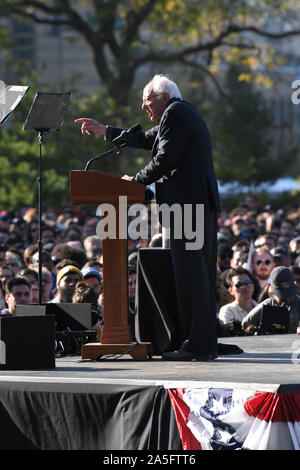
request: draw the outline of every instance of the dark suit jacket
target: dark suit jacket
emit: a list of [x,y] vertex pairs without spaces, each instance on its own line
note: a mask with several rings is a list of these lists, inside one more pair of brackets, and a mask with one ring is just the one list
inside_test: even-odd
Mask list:
[[[156,183],[156,197],[159,204],[163,203],[174,204],[172,203],[189,204],[194,203],[207,204],[216,211],[220,211],[220,204],[217,183],[213,165],[210,135],[205,122],[198,111],[190,103],[174,98],[169,101],[159,124],[146,132],[140,132],[131,136],[128,142],[128,146],[152,150],[152,160],[135,176],[134,180],[144,185],[148,185],[163,178],[163,183]],[[108,126],[107,140],[112,140],[120,134],[121,129]]]

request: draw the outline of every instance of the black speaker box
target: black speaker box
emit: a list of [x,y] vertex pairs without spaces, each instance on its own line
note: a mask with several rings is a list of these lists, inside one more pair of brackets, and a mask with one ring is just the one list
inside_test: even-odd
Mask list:
[[19,370],[46,369],[55,368],[55,319],[54,315],[21,316],[8,316],[0,316],[0,369],[5,370]]

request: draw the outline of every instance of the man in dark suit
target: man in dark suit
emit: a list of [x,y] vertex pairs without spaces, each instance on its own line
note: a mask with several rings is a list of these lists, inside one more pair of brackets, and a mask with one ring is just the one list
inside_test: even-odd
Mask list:
[[[220,209],[219,196],[212,158],[211,143],[209,132],[203,119],[197,110],[190,104],[182,100],[177,85],[164,76],[156,75],[144,88],[142,109],[146,111],[151,121],[160,123],[146,132],[139,132],[130,136],[127,142],[129,146],[152,150],[152,160],[132,178],[125,174],[124,178],[146,185],[156,182],[156,198],[159,205],[165,203],[169,205],[178,204],[182,210],[183,217],[180,222],[183,235],[180,239],[175,234],[178,224],[175,217],[170,226],[170,245],[176,285],[179,317],[183,335],[185,340],[178,351],[163,353],[163,360],[211,360],[217,356],[216,316],[215,302],[217,227],[217,213]],[[82,124],[81,129],[82,133],[94,133],[105,135],[107,140],[112,141],[124,130],[102,125],[91,119],[82,118],[75,121]],[[196,247],[197,209],[200,205],[204,205],[204,247]],[[194,247],[186,233],[186,219],[184,222],[184,211],[188,204],[192,210],[187,231],[195,233]]]

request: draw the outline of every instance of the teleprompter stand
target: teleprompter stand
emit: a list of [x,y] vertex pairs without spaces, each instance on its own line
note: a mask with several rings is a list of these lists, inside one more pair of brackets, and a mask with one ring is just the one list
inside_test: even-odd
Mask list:
[[[102,357],[106,358],[112,355],[128,355],[137,360],[146,360],[152,356],[152,343],[137,343],[132,341],[130,329],[128,322],[128,292],[127,219],[121,223],[126,223],[126,236],[114,238],[103,238],[103,278],[105,303],[104,308],[104,324],[101,335],[100,343],[89,343],[82,345],[81,352],[82,359],[98,360]],[[145,203],[145,187],[138,183],[125,180],[119,176],[99,171],[86,171],[93,161],[113,153],[119,153],[119,147],[89,161],[84,171],[73,170],[70,175],[71,203],[75,205],[89,205],[107,203],[114,205],[116,217],[116,234],[119,234],[119,224],[122,216],[119,204],[119,196],[127,196],[127,204],[140,203]],[[127,218],[127,205],[125,213]]]
[[38,133],[39,149],[39,164],[38,189],[39,199],[38,197],[39,229],[38,248],[39,256],[38,272],[39,284],[39,305],[42,304],[42,232],[42,153],[44,133],[51,131],[59,131],[63,124],[64,116],[70,102],[71,93],[46,93],[38,92],[35,97],[25,123],[24,122],[23,130],[34,131]]

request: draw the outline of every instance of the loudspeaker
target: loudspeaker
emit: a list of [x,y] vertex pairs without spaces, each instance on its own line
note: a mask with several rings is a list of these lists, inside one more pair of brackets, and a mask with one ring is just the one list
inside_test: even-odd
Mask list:
[[55,318],[53,315],[29,316],[8,316],[0,316],[0,369],[5,370],[19,370],[46,369],[55,368]]

